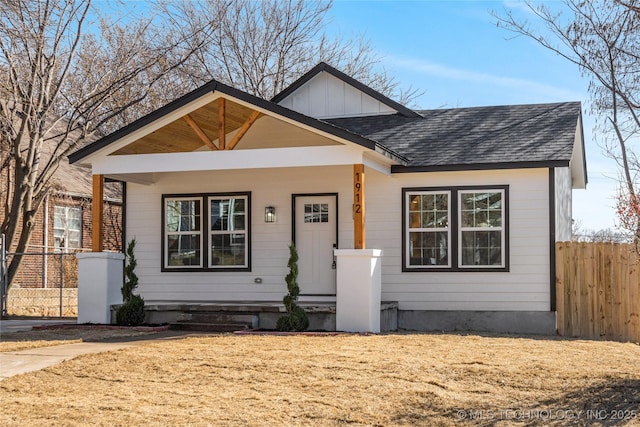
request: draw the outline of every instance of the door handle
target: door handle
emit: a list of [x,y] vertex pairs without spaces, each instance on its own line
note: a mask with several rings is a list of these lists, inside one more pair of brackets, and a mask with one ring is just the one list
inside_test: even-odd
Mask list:
[[[333,259],[331,267],[332,269],[336,269],[337,268],[337,264],[335,252],[332,250]],[[333,249],[337,249],[337,245],[335,242],[333,245]]]

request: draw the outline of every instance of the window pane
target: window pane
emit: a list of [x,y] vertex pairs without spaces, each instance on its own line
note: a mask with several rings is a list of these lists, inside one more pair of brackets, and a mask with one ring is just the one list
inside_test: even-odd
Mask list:
[[200,231],[200,200],[167,200],[166,205],[166,224],[168,232]]
[[412,195],[409,196],[409,228],[447,228],[449,224],[448,199],[448,194],[437,193],[430,194]]
[[305,204],[304,209],[305,214],[304,219],[304,223],[329,223],[329,213],[328,215],[329,208],[329,204]]
[[79,248],[80,246],[80,232],[78,231],[69,231],[68,235],[67,248]]
[[55,206],[54,209],[54,228],[58,228],[62,229],[66,228],[66,211],[64,207]]
[[462,231],[462,265],[471,266],[475,265],[486,266],[502,265],[502,231]]
[[245,200],[241,198],[228,198],[226,199],[210,199],[211,208],[210,229],[213,231],[222,231],[245,230],[246,225],[245,220]]
[[502,192],[486,192],[484,193],[461,193],[461,203],[462,207],[461,214],[461,226],[466,228],[485,227],[502,227]]
[[244,234],[213,234],[211,237],[212,244],[211,249],[211,258],[210,263],[214,266],[245,266],[245,249],[246,247]]
[[170,235],[167,237],[168,241],[168,266],[197,266],[201,265],[200,258],[200,236],[197,234],[190,234],[188,235]]
[[488,224],[491,227],[501,227],[502,225],[502,214],[501,210],[491,210],[493,211],[489,211]]
[[448,254],[448,232],[411,232],[409,235],[410,245],[409,258],[409,265],[415,266],[428,265],[448,265],[449,261]]
[[69,207],[67,213],[68,211],[68,224],[69,230],[77,231],[81,231],[81,222],[82,212],[80,208],[75,208]]
[[419,212],[411,212],[409,218],[409,227],[412,228],[420,228],[421,222],[421,216]]

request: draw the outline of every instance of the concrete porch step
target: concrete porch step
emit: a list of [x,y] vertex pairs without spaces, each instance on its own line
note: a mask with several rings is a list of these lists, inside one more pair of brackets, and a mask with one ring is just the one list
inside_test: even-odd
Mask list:
[[169,324],[169,329],[174,330],[209,332],[233,332],[235,331],[251,329],[251,324],[243,323],[208,323],[186,322],[177,322]]
[[246,324],[254,326],[252,327],[257,327],[258,321],[258,315],[254,313],[239,313],[217,312],[191,312],[183,313],[177,316],[176,323],[200,323],[204,324],[208,323],[215,324]]

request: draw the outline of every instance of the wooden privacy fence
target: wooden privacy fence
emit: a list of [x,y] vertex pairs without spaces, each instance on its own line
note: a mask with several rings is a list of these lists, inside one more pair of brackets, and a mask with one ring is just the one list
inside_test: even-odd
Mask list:
[[601,243],[559,242],[556,246],[556,293],[558,334],[565,336],[612,340],[640,342],[640,260],[634,246],[627,244]]

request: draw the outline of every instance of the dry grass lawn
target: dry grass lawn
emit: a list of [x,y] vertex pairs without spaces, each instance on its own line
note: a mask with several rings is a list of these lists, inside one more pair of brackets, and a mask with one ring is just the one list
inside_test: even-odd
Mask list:
[[640,348],[637,344],[527,337],[510,337],[446,334],[394,334],[386,335],[288,336],[250,336],[222,335],[171,340],[108,353],[84,356],[44,370],[0,381],[0,425],[123,425],[174,425],[271,426],[310,425],[457,425],[463,422],[478,425],[640,425]]
[[107,339],[139,336],[149,334],[146,332],[141,332],[130,329],[112,329],[90,328],[61,328],[59,329],[50,329],[12,332],[8,333],[3,333],[0,339],[0,352],[9,352],[29,349],[88,341],[98,341]]

